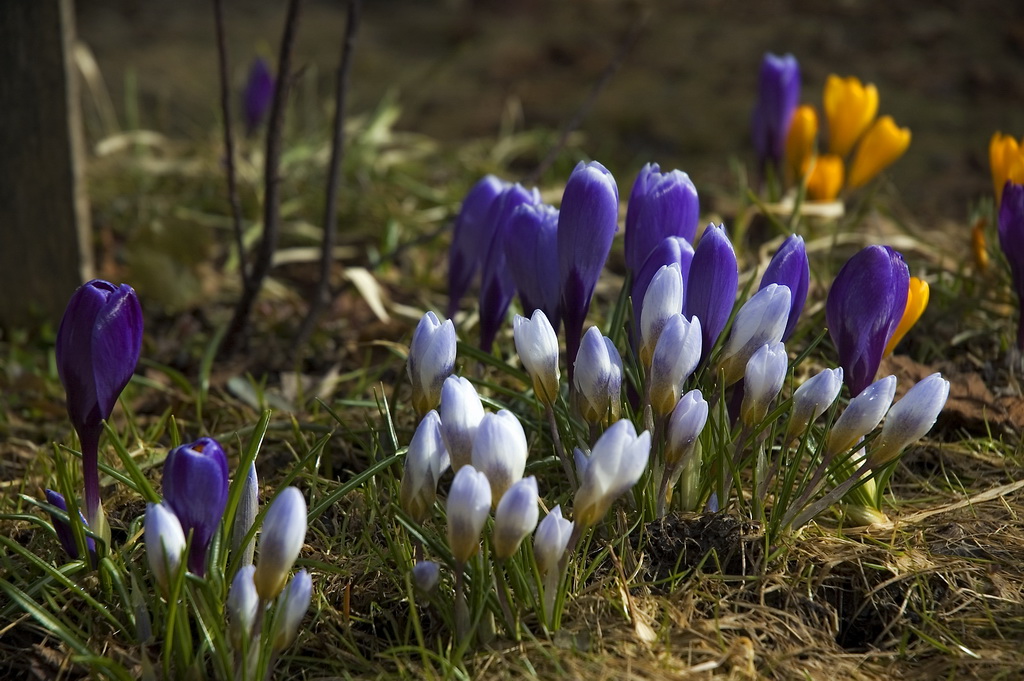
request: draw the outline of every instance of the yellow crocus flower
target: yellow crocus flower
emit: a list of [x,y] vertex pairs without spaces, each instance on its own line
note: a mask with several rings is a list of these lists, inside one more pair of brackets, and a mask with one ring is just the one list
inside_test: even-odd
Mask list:
[[1016,183],[1024,184],[1024,138],[1020,144],[1011,136],[996,132],[991,139],[989,149],[991,170],[997,206],[1001,200],[1002,191],[1007,180],[1011,180]]
[[989,264],[989,257],[985,233],[986,220],[983,218],[978,218],[975,222],[972,229],[972,248],[976,269],[981,273],[987,272]]
[[824,91],[824,109],[829,128],[829,151],[841,157],[845,157],[875,117],[878,107],[878,90],[873,84],[864,85],[855,77],[842,78],[832,73],[827,79]]
[[857,147],[849,175],[847,185],[850,190],[864,185],[882,170],[890,165],[903,155],[910,144],[911,134],[909,128],[899,128],[891,116],[882,116],[867,132]]
[[832,154],[819,155],[814,161],[808,160],[808,166],[804,170],[804,174],[808,173],[806,191],[808,199],[816,201],[832,201],[837,197],[843,185],[844,177],[844,167],[842,158]]
[[794,184],[800,176],[805,166],[815,151],[815,142],[818,134],[819,124],[816,110],[811,105],[801,105],[794,112],[789,125],[785,146],[786,180],[788,184]]
[[927,306],[930,292],[928,283],[916,277],[910,277],[907,301],[901,320],[886,346],[884,356],[890,355],[901,340],[920,318]]

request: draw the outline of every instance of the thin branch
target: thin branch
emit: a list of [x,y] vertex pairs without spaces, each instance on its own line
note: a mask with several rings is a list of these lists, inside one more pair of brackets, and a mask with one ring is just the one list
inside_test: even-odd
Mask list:
[[337,207],[345,140],[344,131],[345,112],[355,38],[358,31],[362,0],[349,0],[345,33],[343,41],[335,88],[335,111],[331,153],[328,171],[326,201],[325,206],[319,281],[311,301],[310,308],[297,334],[295,347],[303,347],[308,340],[322,311],[332,298],[330,288],[330,276],[336,237]]
[[265,164],[264,226],[260,247],[225,337],[221,355],[231,355],[239,348],[249,325],[249,318],[256,298],[269,271],[277,244],[280,217],[279,170],[282,145],[284,117],[287,94],[291,84],[291,62],[301,0],[289,0],[281,44],[277,71],[278,76],[268,122]]
[[240,202],[238,196],[235,163],[235,155],[230,102],[229,73],[224,24],[222,0],[213,0],[216,38],[218,53],[221,104],[225,143],[228,199],[230,204],[240,273],[243,290],[248,287],[248,274],[245,267],[243,236]]

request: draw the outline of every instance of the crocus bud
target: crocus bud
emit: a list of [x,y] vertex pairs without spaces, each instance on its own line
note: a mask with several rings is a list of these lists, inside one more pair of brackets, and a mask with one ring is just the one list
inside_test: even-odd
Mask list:
[[758,100],[752,116],[752,136],[761,169],[769,164],[777,170],[784,154],[786,138],[792,117],[800,98],[800,75],[798,62],[793,55],[778,56],[767,52],[762,60],[759,78]]
[[477,392],[472,383],[464,377],[450,376],[442,386],[439,412],[441,420],[441,433],[450,458],[450,464],[456,473],[462,466],[471,464],[473,442],[479,425],[484,416],[484,408]]
[[806,195],[809,200],[825,202],[835,200],[844,185],[845,177],[845,169],[842,157],[835,154],[821,154],[807,162],[803,172],[807,175],[806,188]]
[[540,574],[545,575],[556,569],[565,552],[573,531],[574,523],[562,517],[560,506],[555,506],[539,524],[534,536],[534,554]]
[[578,405],[582,416],[588,423],[595,424],[607,423],[618,418],[621,405],[621,384],[623,372],[621,358],[611,339],[602,335],[597,327],[591,327],[584,336],[574,365],[575,369],[574,382],[579,399]]
[[447,507],[447,524],[449,545],[457,565],[465,564],[478,550],[481,533],[491,507],[491,485],[486,475],[470,465],[461,468],[456,474],[449,492]]
[[811,105],[800,105],[794,112],[790,122],[786,140],[786,150],[785,155],[787,180],[789,184],[795,183],[803,174],[804,170],[815,151],[819,127],[817,111]]
[[412,385],[412,401],[417,414],[421,417],[438,406],[442,384],[453,371],[456,354],[456,336],[453,323],[450,319],[442,323],[432,311],[428,311],[421,319],[413,334],[408,357],[408,371]]
[[142,312],[134,290],[126,284],[118,286],[97,278],[78,288],[71,297],[58,330],[56,341],[56,359],[59,376],[66,392],[68,414],[81,442],[85,493],[85,516],[95,528],[99,516],[99,493],[98,446],[104,420],[108,419],[115,403],[134,372],[141,349],[143,326]]
[[294,564],[304,543],[307,525],[306,510],[306,503],[300,491],[294,487],[288,487],[280,492],[264,515],[259,545],[259,554],[254,574],[254,581],[257,591],[262,601],[270,601],[278,596],[286,583],[289,571]]
[[589,463],[589,458],[588,454],[578,447],[573,449],[573,459],[576,471],[576,475],[577,479],[582,479],[586,474],[586,470]]
[[707,359],[726,325],[731,314],[738,286],[738,269],[735,253],[722,225],[709,225],[702,235],[695,251],[685,289],[684,317],[697,316],[702,329],[701,364]]
[[[1024,299],[1024,185],[1008,181],[1004,187],[998,215],[998,230],[1000,246],[1009,264],[1015,290],[1017,294],[1019,307]],[[1024,315],[1019,314],[1017,342],[1019,348],[1024,349]]]
[[485,415],[479,426],[473,445],[472,462],[475,469],[485,475],[490,484],[492,504],[496,505],[512,484],[521,479],[523,475],[528,455],[528,445],[524,431],[517,417],[507,409],[499,412]]
[[275,652],[280,652],[287,648],[296,638],[301,622],[309,608],[312,592],[312,581],[307,571],[303,569],[296,573],[286,588],[278,598],[278,608],[272,640],[272,647]]
[[927,282],[916,277],[911,277],[909,281],[907,302],[904,311],[896,328],[886,346],[883,356],[890,355],[909,330],[913,327],[920,318],[927,306],[929,301],[930,289]]
[[909,146],[912,134],[908,128],[899,128],[891,116],[883,116],[877,120],[865,134],[858,146],[853,160],[847,182],[849,188],[854,189],[864,185],[879,173],[900,158]]
[[234,645],[237,649],[241,649],[243,641],[247,640],[251,634],[254,621],[258,613],[259,599],[253,579],[255,568],[252,564],[241,567],[236,573],[232,581],[227,600],[226,607],[229,617],[229,634]]
[[243,112],[247,136],[252,136],[262,124],[269,110],[275,90],[275,82],[267,61],[261,57],[257,57],[251,64],[245,86],[242,95]]
[[433,561],[419,561],[412,567],[412,580],[414,585],[419,592],[423,594],[431,594],[436,588],[440,579],[440,569],[438,564]]
[[186,547],[186,539],[179,520],[169,507],[164,504],[149,503],[145,514],[144,525],[144,537],[149,565],[155,580],[163,592],[167,594],[171,582],[182,565],[182,556]]
[[835,422],[830,430],[826,446],[827,457],[832,457],[849,449],[861,438],[875,428],[885,415],[891,404],[895,394],[896,382],[895,376],[890,375],[871,384],[852,399],[842,414]]
[[744,390],[740,413],[743,423],[749,427],[754,427],[764,419],[771,403],[782,388],[788,368],[788,358],[784,344],[780,342],[764,345],[754,352],[747,364],[744,375]]
[[447,315],[450,319],[459,310],[459,303],[470,285],[490,242],[494,227],[487,219],[491,206],[495,200],[510,184],[492,175],[487,175],[476,183],[464,199],[458,216],[455,221],[451,245],[449,251],[448,276],[448,287],[450,299]]
[[645,366],[649,367],[655,348],[664,326],[670,318],[681,313],[683,301],[683,281],[678,266],[673,264],[661,267],[652,280],[646,291],[640,318],[640,359]]
[[233,551],[242,551],[240,566],[252,565],[255,548],[255,537],[252,537],[243,547],[242,543],[255,521],[258,510],[259,485],[255,462],[250,464],[249,470],[243,483],[242,491],[236,511],[233,525],[231,546]]
[[947,400],[950,387],[949,382],[938,373],[934,373],[919,382],[910,389],[903,398],[894,404],[887,414],[882,430],[874,445],[869,457],[873,467],[883,466],[898,456],[902,450],[922,437],[931,429]]
[[855,77],[841,78],[833,73],[827,78],[824,91],[824,110],[828,121],[829,137],[829,151],[841,157],[845,157],[876,116],[878,105],[878,91],[872,83],[865,86]]
[[640,170],[632,189],[627,210],[624,247],[626,266],[635,273],[639,270],[653,249],[667,237],[680,237],[691,243],[694,239],[699,219],[699,201],[696,188],[687,174],[678,170],[662,173],[657,163],[648,163]]
[[[50,515],[52,524],[62,548],[72,560],[79,559],[78,549],[72,529],[68,523],[51,513]],[[54,490],[46,489],[45,494],[48,503],[66,513],[68,512],[66,502],[63,496]],[[95,565],[95,541],[90,537],[86,537],[87,550],[90,555],[90,563]],[[79,516],[84,527],[89,527],[83,514],[79,510]]]
[[830,335],[839,355],[839,362],[844,371],[844,379],[854,397],[873,381],[886,346],[897,326],[906,306],[909,284],[909,270],[901,255],[891,248],[877,245],[864,248],[847,261],[836,276],[828,296],[826,306],[826,318]]
[[787,286],[790,291],[791,301],[789,314],[782,340],[787,341],[792,334],[805,304],[809,285],[809,264],[803,238],[795,234],[787,238],[776,252],[762,276],[759,288],[763,289],[773,283]]
[[171,449],[166,458],[163,471],[163,493],[166,502],[176,515],[186,536],[191,532],[193,537],[188,561],[190,571],[202,577],[205,573],[206,556],[209,544],[221,521],[228,497],[228,471],[226,455],[218,442],[211,438],[202,438],[194,442]]
[[[565,325],[567,357],[575,357],[579,349],[583,327],[589,308],[594,288],[606,261],[617,227],[618,207],[618,190],[614,179],[609,171],[597,161],[586,164],[579,162],[565,186],[559,216],[557,242],[561,297],[561,312]],[[570,380],[573,372],[570,366]]]
[[699,390],[695,389],[685,393],[678,402],[670,415],[667,426],[665,455],[667,467],[673,466],[679,463],[692,451],[697,440],[707,421],[709,410],[709,406]]
[[592,527],[600,521],[615,500],[634,486],[643,474],[649,458],[651,439],[649,431],[645,431],[638,436],[632,423],[627,420],[620,420],[611,425],[594,444],[586,470],[574,499],[574,521],[584,527]]
[[558,339],[544,312],[537,308],[530,319],[517,315],[514,319],[513,330],[516,349],[524,366],[531,377],[535,394],[547,405],[551,405],[558,396],[560,372],[558,367],[559,351]]
[[498,504],[495,513],[495,519],[492,535],[495,556],[500,560],[508,559],[517,551],[522,540],[536,529],[539,517],[538,502],[539,497],[537,481],[534,475],[520,480],[510,487]]
[[1008,180],[1018,184],[1024,184],[1024,147],[1012,136],[997,132],[991,138],[989,147],[990,163],[994,191],[997,205],[1001,202],[1004,186]]
[[558,256],[557,247],[558,209],[543,203],[526,203],[517,207],[511,216],[506,243],[507,264],[522,304],[523,311],[528,315],[537,310],[542,310],[554,329],[558,328],[560,321],[559,309],[560,295],[558,276]]
[[429,516],[436,498],[436,490],[438,481],[449,465],[449,456],[441,436],[441,421],[436,411],[430,411],[418,426],[407,451],[400,493],[401,507],[418,523],[422,524]]
[[781,340],[789,318],[791,295],[790,289],[786,285],[771,284],[760,290],[745,303],[736,314],[731,333],[723,349],[721,359],[721,368],[724,372],[726,386],[731,385],[742,378],[748,362],[755,352],[765,344],[775,344]]
[[653,353],[650,372],[648,378],[651,407],[656,415],[663,416],[671,412],[681,396],[684,383],[698,365],[701,354],[701,322],[695,317],[688,320],[678,313],[669,318],[663,329]]
[[505,318],[508,308],[515,293],[515,285],[507,260],[508,243],[513,237],[513,216],[521,205],[541,202],[538,190],[528,191],[518,183],[506,189],[493,203],[487,219],[495,225],[490,241],[482,259],[482,278],[479,298],[480,310],[480,348],[489,353],[495,337]]
[[675,265],[679,267],[684,290],[688,279],[694,251],[690,243],[681,237],[667,237],[654,248],[639,270],[634,271],[631,292],[633,311],[635,339],[639,337],[639,321],[643,315],[643,303],[648,288],[656,273],[664,266]]
[[800,385],[793,393],[793,404],[785,441],[789,443],[796,437],[804,432],[806,428],[832,405],[838,396],[842,386],[843,376],[842,367],[824,370]]

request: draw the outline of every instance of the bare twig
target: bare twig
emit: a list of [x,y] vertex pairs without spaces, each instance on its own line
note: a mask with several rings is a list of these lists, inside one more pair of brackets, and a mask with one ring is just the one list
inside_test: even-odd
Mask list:
[[238,349],[248,328],[250,314],[256,298],[269,271],[277,244],[280,212],[279,178],[278,173],[282,145],[285,105],[291,82],[291,62],[301,0],[289,0],[280,50],[277,72],[278,76],[268,122],[265,165],[265,188],[263,233],[258,252],[232,319],[229,325],[221,351],[223,355],[230,355]]
[[213,0],[216,38],[218,53],[221,105],[224,130],[228,197],[231,209],[241,280],[244,291],[248,286],[248,274],[244,265],[244,250],[241,211],[237,188],[234,143],[230,102],[229,71],[224,27],[223,8],[223,0]]
[[355,38],[358,31],[362,0],[349,0],[345,33],[343,41],[335,88],[335,111],[331,153],[328,172],[319,280],[310,304],[310,308],[296,336],[295,347],[304,346],[325,306],[331,301],[330,276],[336,232],[337,200],[341,175],[340,171],[344,153],[344,129],[345,109]]

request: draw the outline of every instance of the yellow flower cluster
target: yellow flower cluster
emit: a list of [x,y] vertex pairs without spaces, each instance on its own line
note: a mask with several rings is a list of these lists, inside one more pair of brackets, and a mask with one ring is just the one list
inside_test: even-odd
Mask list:
[[[876,117],[878,106],[878,91],[873,84],[864,85],[856,77],[842,78],[834,74],[827,78],[824,93],[824,109],[828,127],[828,153],[815,155],[815,144],[819,127],[817,111],[810,105],[801,105],[794,113],[787,136],[786,153],[786,172],[789,183],[806,176],[808,199],[826,202],[835,199],[843,188],[855,189],[865,184],[904,154],[912,138],[909,129],[898,127],[891,116]],[[848,173],[844,159],[853,151],[853,156]]]
[[1008,179],[1018,184],[1024,184],[1024,137],[1020,143],[1012,136],[997,132],[991,137],[989,149],[991,169],[997,207],[1001,199],[1002,191]]

